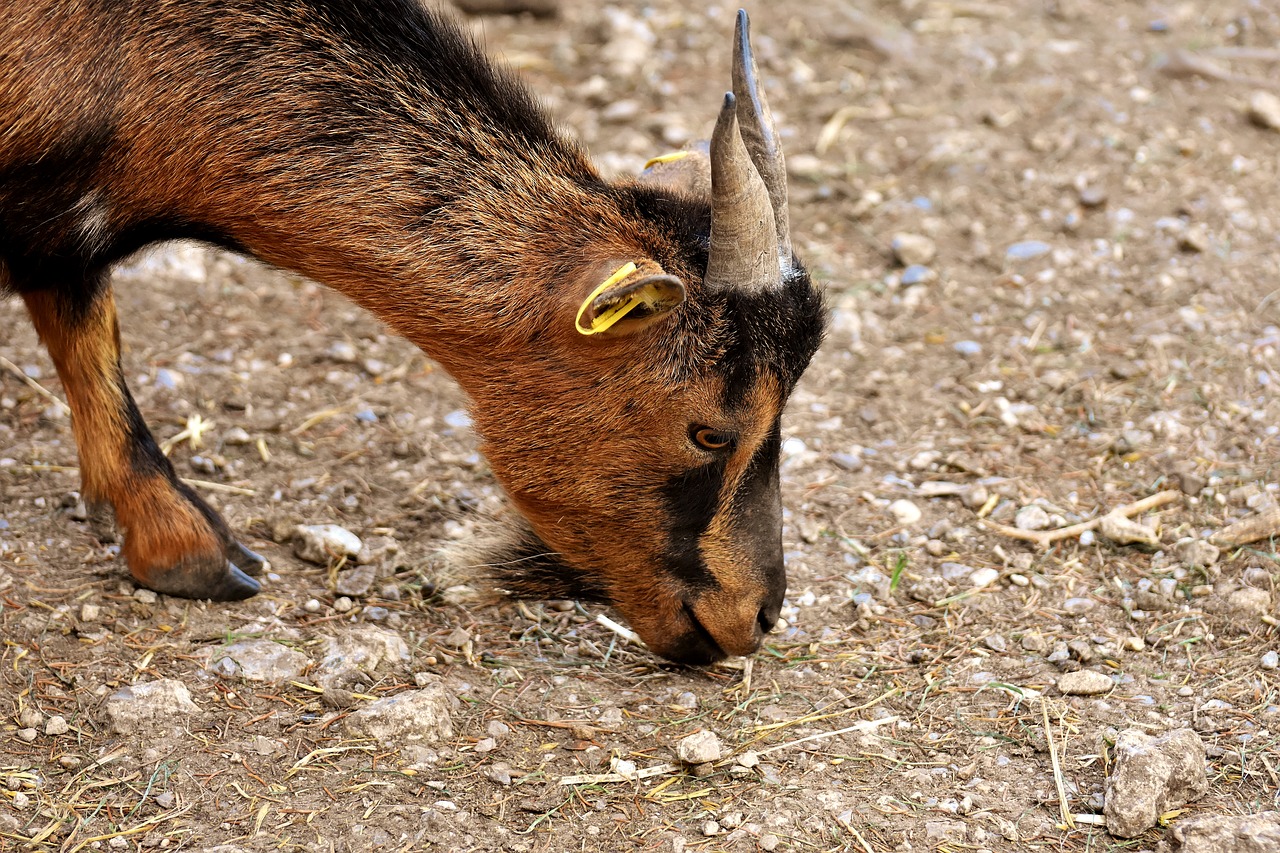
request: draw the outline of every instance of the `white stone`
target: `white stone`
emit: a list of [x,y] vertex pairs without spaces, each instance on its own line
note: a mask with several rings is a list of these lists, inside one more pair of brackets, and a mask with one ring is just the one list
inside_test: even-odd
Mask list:
[[452,737],[452,728],[448,694],[442,684],[436,683],[420,689],[406,691],[378,700],[346,717],[347,730],[353,734],[371,737],[386,746],[400,746],[435,742]]
[[722,753],[721,741],[715,733],[707,730],[701,730],[683,738],[678,744],[676,750],[678,758],[684,763],[694,765],[718,761]]
[[1093,695],[1107,692],[1114,688],[1114,683],[1110,677],[1102,673],[1091,670],[1078,670],[1080,671],[1064,673],[1059,679],[1057,686],[1062,693],[1068,695]]
[[903,499],[898,499],[889,504],[888,510],[898,525],[907,526],[914,524],[922,518],[922,512],[913,502]]
[[331,561],[346,557],[354,558],[360,553],[363,544],[359,537],[342,527],[332,524],[300,525],[294,529],[294,552],[300,558],[319,565],[328,565]]
[[184,728],[187,724],[187,718],[200,714],[201,710],[192,700],[189,689],[181,682],[169,678],[140,683],[120,689],[105,700],[104,709],[112,730],[121,734],[140,732],[155,736],[157,725],[166,728]]
[[999,571],[993,568],[987,567],[983,567],[975,570],[969,577],[970,583],[976,588],[984,588],[995,582],[999,577]]

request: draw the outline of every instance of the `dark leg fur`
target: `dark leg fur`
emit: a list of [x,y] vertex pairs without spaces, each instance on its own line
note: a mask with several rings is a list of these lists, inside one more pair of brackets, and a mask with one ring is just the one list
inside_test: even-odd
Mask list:
[[181,597],[236,601],[258,593],[260,585],[247,575],[261,572],[264,560],[238,543],[220,516],[179,479],[145,425],[123,379],[119,361],[119,335],[114,301],[109,286],[84,290],[96,294],[85,303],[57,292],[39,291],[22,293],[35,327],[53,359],[71,407],[73,429],[81,461],[82,488],[87,501],[110,504],[124,537],[123,553],[132,575],[143,587]]

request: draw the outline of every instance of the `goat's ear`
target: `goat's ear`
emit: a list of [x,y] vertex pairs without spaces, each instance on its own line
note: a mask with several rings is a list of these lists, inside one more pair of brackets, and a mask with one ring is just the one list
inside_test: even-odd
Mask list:
[[666,188],[682,192],[696,197],[711,199],[711,171],[708,142],[703,141],[692,144],[689,148],[650,159],[638,179],[641,184]]
[[629,262],[619,267],[592,290],[579,307],[575,319],[576,330],[583,335],[619,336],[633,333],[646,327],[665,316],[685,301],[684,284],[676,277],[666,274],[655,262],[645,260],[639,265]]

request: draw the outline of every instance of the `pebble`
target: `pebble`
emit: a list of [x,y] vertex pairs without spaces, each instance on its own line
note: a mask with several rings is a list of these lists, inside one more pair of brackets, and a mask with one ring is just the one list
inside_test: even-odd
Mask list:
[[902,274],[900,280],[902,286],[912,286],[920,284],[927,284],[937,279],[937,274],[930,268],[921,264],[914,264],[907,267]]
[[1263,90],[1257,90],[1250,95],[1247,111],[1248,119],[1258,126],[1267,129],[1280,131],[1280,97],[1271,92]]
[[686,764],[694,765],[717,761],[721,758],[722,748],[720,740],[715,733],[707,730],[701,730],[683,738],[677,745],[676,753],[679,759]]
[[313,598],[307,600],[303,605],[303,610],[309,613],[316,613],[320,611],[323,606],[319,600]]
[[1107,675],[1091,670],[1084,669],[1066,673],[1059,677],[1057,684],[1059,691],[1066,695],[1095,695],[1110,691],[1114,686],[1112,679]]
[[1039,258],[1049,253],[1052,248],[1048,243],[1037,240],[1028,240],[1014,243],[1006,249],[1006,259],[1013,261],[1024,261]]
[[1273,650],[1263,654],[1260,659],[1260,667],[1266,670],[1275,670],[1280,667],[1280,654]]
[[1174,552],[1183,565],[1189,568],[1206,568],[1215,564],[1220,556],[1220,549],[1212,544],[1204,540],[1191,538],[1185,538],[1176,543],[1174,547]]
[[1267,591],[1251,587],[1245,587],[1234,591],[1227,597],[1227,603],[1230,609],[1237,612],[1239,616],[1253,621],[1262,616],[1267,615],[1271,607],[1271,596]]
[[982,347],[980,343],[970,340],[963,340],[954,344],[954,349],[958,354],[968,357],[974,357],[982,354]]
[[149,605],[153,605],[157,603],[159,599],[158,594],[150,589],[142,588],[137,588],[133,594],[133,598],[141,604]]
[[360,565],[350,569],[339,572],[335,588],[338,594],[351,597],[362,597],[366,595],[376,579],[376,570],[374,565]]
[[1280,848],[1280,811],[1271,810],[1243,815],[1203,814],[1178,821],[1173,827],[1172,836],[1179,853],[1272,853]]
[[936,245],[933,240],[925,236],[911,233],[899,233],[892,236],[891,247],[895,258],[905,267],[928,265],[936,256]]
[[130,734],[136,732],[146,732],[150,738],[159,737],[158,724],[174,728],[190,725],[202,714],[201,710],[193,701],[189,690],[182,682],[170,679],[159,679],[122,688],[107,698],[104,708],[111,730],[118,734]]
[[1047,529],[1051,524],[1048,512],[1041,507],[1033,504],[1020,508],[1015,517],[1015,527],[1021,530],[1030,531],[1038,531]]
[[1002,635],[994,634],[984,638],[983,642],[986,647],[991,650],[1000,653],[1007,651],[1007,641]]
[[335,599],[333,606],[334,610],[339,613],[346,613],[352,610],[354,606],[354,603],[351,598],[344,596],[340,596]]
[[970,583],[976,588],[985,588],[995,582],[999,577],[999,571],[993,568],[988,567],[984,567],[975,570],[969,577]]
[[228,445],[235,446],[242,446],[250,444],[254,441],[252,437],[245,429],[237,426],[226,431],[223,435],[223,442]]
[[1198,226],[1190,226],[1179,235],[1178,245],[1181,250],[1194,253],[1206,253],[1210,248],[1210,241],[1204,229]]
[[265,638],[255,638],[236,642],[216,651],[211,658],[210,671],[220,676],[238,678],[248,681],[274,683],[296,678],[313,663],[311,659],[301,651]]
[[760,761],[758,754],[753,751],[747,751],[738,756],[736,760],[737,765],[741,766],[747,769],[752,769],[759,765]]
[[1104,807],[1107,828],[1114,835],[1124,838],[1133,838],[1155,826],[1161,815],[1202,797],[1209,789],[1205,768],[1206,750],[1199,737],[1190,729],[1177,729],[1155,738],[1139,730],[1130,729],[1119,733],[1113,750],[1114,764],[1106,784]]
[[1097,602],[1091,598],[1077,597],[1072,597],[1064,601],[1063,608],[1067,613],[1075,615],[1081,614],[1096,608]]
[[677,696],[674,703],[676,707],[692,710],[698,708],[698,700],[695,694],[686,690]]
[[38,731],[34,728],[22,728],[17,731],[17,737],[21,740],[27,743],[31,743],[35,741],[38,736]]
[[718,822],[713,820],[709,820],[704,823],[702,829],[702,834],[707,837],[714,837],[720,833],[721,828]]
[[331,360],[340,363],[354,363],[358,357],[358,350],[354,345],[346,341],[334,341],[326,351],[326,356]]
[[321,524],[319,525],[300,525],[294,528],[294,552],[301,559],[320,565],[328,565],[331,560],[344,557],[354,558],[360,553],[363,544],[358,536],[342,527],[334,524]]
[[772,833],[765,833],[760,836],[758,843],[760,848],[768,853],[777,850],[781,842],[780,837]]
[[70,727],[65,717],[58,715],[52,715],[45,724],[45,734],[49,736],[56,736],[64,734],[70,731]]
[[479,754],[484,754],[492,751],[497,748],[497,743],[495,739],[491,737],[487,737],[478,741],[474,747],[474,751]]
[[497,784],[504,786],[510,786],[512,782],[512,769],[509,764],[502,762],[498,762],[486,769],[486,774],[489,779]]
[[385,746],[413,745],[434,742],[451,738],[453,732],[450,711],[450,696],[441,683],[432,683],[423,688],[405,691],[377,700],[345,717],[346,728],[353,734],[370,736]]
[[888,511],[899,525],[906,526],[914,524],[922,518],[922,512],[913,502],[903,499],[898,499],[889,504]]

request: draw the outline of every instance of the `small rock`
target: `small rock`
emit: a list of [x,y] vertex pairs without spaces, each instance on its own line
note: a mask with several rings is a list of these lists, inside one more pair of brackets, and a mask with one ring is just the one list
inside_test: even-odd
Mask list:
[[1218,561],[1220,554],[1219,548],[1204,540],[1192,538],[1186,538],[1181,540],[1174,545],[1174,552],[1183,565],[1189,568],[1206,568],[1212,566]]
[[349,342],[345,341],[334,341],[328,348],[325,353],[326,357],[333,361],[340,363],[355,363],[359,355],[357,348]]
[[333,606],[334,610],[339,613],[346,613],[352,610],[354,606],[354,602],[350,597],[344,596],[340,596],[335,599]]
[[1280,97],[1271,92],[1263,90],[1257,90],[1250,95],[1247,111],[1248,118],[1256,125],[1265,129],[1280,131]]
[[1110,676],[1091,670],[1083,669],[1073,672],[1068,672],[1059,677],[1057,684],[1059,691],[1066,695],[1094,695],[1108,692],[1115,686]]
[[483,754],[493,751],[497,748],[497,743],[495,739],[491,737],[487,737],[478,741],[473,748],[476,753]]
[[1073,597],[1065,600],[1063,604],[1063,609],[1068,613],[1074,615],[1079,615],[1087,612],[1096,607],[1097,602],[1091,598],[1079,597]]
[[182,682],[170,679],[162,679],[133,685],[119,690],[106,699],[104,709],[112,730],[121,735],[144,731],[150,738],[159,736],[158,728],[185,729],[190,723],[189,718],[202,713],[192,700],[189,690]]
[[984,645],[989,649],[996,652],[1001,653],[1007,650],[1007,641],[1002,635],[994,634],[984,638]]
[[1038,531],[1047,529],[1051,523],[1048,513],[1042,507],[1033,504],[1020,508],[1015,517],[1015,527],[1021,530],[1030,531]]
[[969,576],[969,582],[976,588],[985,588],[995,582],[999,577],[999,571],[993,568],[988,567],[985,567],[974,570]]
[[694,765],[717,761],[721,758],[722,749],[720,740],[715,733],[704,729],[684,737],[678,744],[676,750],[678,758],[686,764]]
[[758,840],[759,847],[767,853],[771,853],[777,849],[781,842],[780,837],[772,833],[763,833]]
[[101,615],[101,608],[98,604],[86,603],[81,606],[79,617],[81,622],[90,623],[98,621]]
[[25,707],[18,715],[16,720],[20,728],[38,728],[44,721],[44,715],[38,709],[31,707]]
[[903,499],[898,499],[889,504],[888,510],[898,525],[907,526],[914,524],[922,518],[922,511],[913,502]]
[[504,762],[499,762],[494,764],[486,769],[486,775],[489,779],[497,784],[504,786],[510,786],[512,782],[512,769],[510,765]]
[[363,545],[359,537],[342,527],[331,524],[301,525],[294,528],[294,552],[300,558],[319,565],[328,565],[331,561],[345,557],[354,558],[359,554]]
[[906,268],[902,273],[900,280],[901,285],[905,287],[931,283],[937,279],[937,273],[925,265],[915,264]]
[[409,690],[375,701],[346,717],[346,726],[353,734],[371,737],[385,746],[398,746],[434,742],[453,737],[448,694],[440,683],[434,683],[420,689]]
[[709,820],[704,823],[702,829],[702,834],[707,837],[713,837],[719,834],[721,828],[718,822],[713,820]]
[[511,727],[507,724],[499,720],[491,720],[486,727],[486,731],[489,736],[495,738],[502,738],[511,733]]
[[1017,262],[1037,259],[1048,254],[1053,249],[1049,244],[1038,240],[1028,240],[1015,243],[1007,247],[1005,255],[1008,260]]
[[456,649],[461,649],[473,640],[471,636],[465,629],[456,626],[444,640],[444,645]]
[[[312,677],[319,686],[341,686],[355,680],[361,680],[361,673],[372,675],[383,664],[401,665],[409,662],[410,654],[407,644],[397,633],[377,627],[367,626],[346,632],[336,637],[324,637],[322,660]],[[434,683],[428,678],[425,683]]]
[[232,677],[255,682],[275,683],[297,678],[311,663],[310,657],[300,651],[264,638],[239,641],[216,651],[212,656],[209,671],[224,677]]
[[1230,593],[1227,598],[1227,606],[1241,618],[1246,619],[1252,622],[1263,616],[1268,614],[1271,608],[1271,595],[1265,590],[1252,587],[1243,587]]
[[19,729],[17,732],[17,737],[21,740],[27,743],[31,743],[35,741],[39,734],[38,730],[31,727]]
[[1037,633],[1024,634],[1020,640],[1020,644],[1023,649],[1030,652],[1042,654],[1048,649],[1048,645],[1043,636]]
[[233,446],[242,446],[250,444],[254,441],[252,437],[245,429],[237,426],[226,431],[223,435],[223,442],[228,445]]
[[748,769],[752,769],[759,765],[760,761],[758,754],[753,751],[747,751],[738,756],[736,762],[738,765]]
[[70,727],[65,717],[58,715],[52,715],[45,724],[45,734],[49,736],[58,736],[66,733],[70,731]]
[[1260,666],[1266,670],[1276,670],[1280,665],[1280,654],[1273,650],[1263,654],[1260,659]]
[[1200,738],[1190,729],[1178,729],[1155,738],[1137,730],[1130,729],[1120,733],[1114,748],[1114,764],[1106,785],[1104,812],[1108,829],[1112,834],[1124,838],[1136,837],[1155,825],[1162,814],[1199,798],[1209,790],[1205,770],[1206,752]]
[[376,580],[376,568],[372,565],[359,565],[354,568],[339,572],[335,586],[335,590],[338,594],[355,598],[365,596]]
[[143,588],[137,588],[133,594],[133,598],[138,602],[145,605],[154,605],[159,601],[159,597],[157,593],[149,589]]
[[1280,848],[1280,811],[1272,810],[1249,815],[1233,815],[1205,814],[1190,818],[1175,825],[1172,832],[1173,848],[1176,853],[1273,853]]
[[303,605],[303,611],[310,613],[316,613],[321,610],[323,606],[319,600],[313,598],[307,600]]
[[933,240],[925,236],[911,233],[899,233],[892,236],[891,247],[894,255],[898,262],[907,268],[915,265],[928,265],[936,255],[936,245]]
[[1179,235],[1178,246],[1183,251],[1195,253],[1206,253],[1210,248],[1210,241],[1204,229],[1199,226],[1190,226]]
[[674,703],[676,707],[692,710],[698,708],[698,700],[695,694],[689,691],[685,691],[677,696]]

